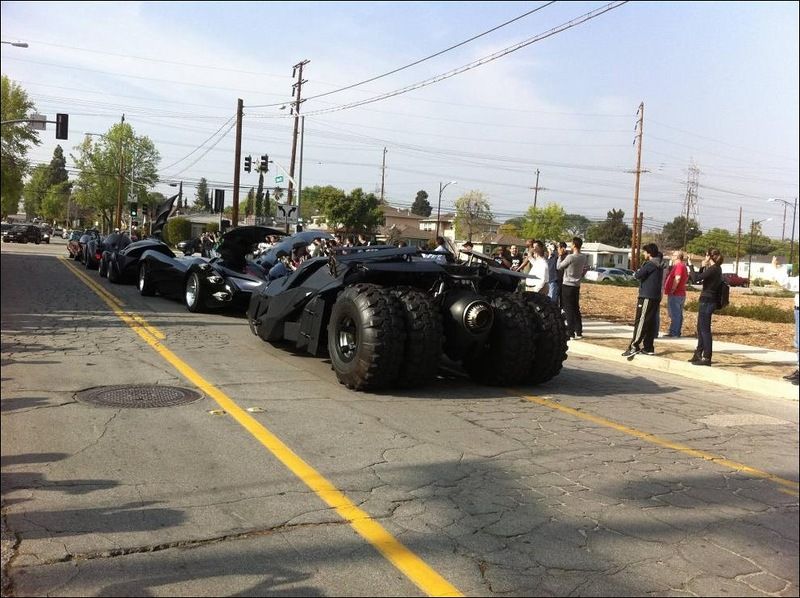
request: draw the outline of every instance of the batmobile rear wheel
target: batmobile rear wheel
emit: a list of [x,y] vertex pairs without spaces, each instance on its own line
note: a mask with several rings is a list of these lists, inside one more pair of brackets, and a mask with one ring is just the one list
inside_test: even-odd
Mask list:
[[525,322],[526,314],[522,307],[507,293],[497,293],[488,297],[494,310],[494,322],[487,343],[464,359],[464,367],[472,379],[479,383],[499,386],[519,384],[528,372],[534,349],[534,342],[528,326],[520,325]]
[[535,357],[525,381],[531,383],[537,384],[545,382],[556,376],[562,368],[563,363],[567,358],[567,330],[559,307],[543,295],[535,293],[523,293],[520,298],[536,328],[536,342]]
[[396,382],[402,364],[405,338],[403,317],[400,304],[388,289],[368,284],[359,284],[345,288],[339,295],[332,309],[328,329],[328,347],[332,365],[340,382],[353,390],[374,390],[388,387]]
[[98,272],[99,276],[103,278],[107,277],[108,273],[108,265],[105,256],[103,256],[100,261],[98,268]]
[[185,301],[188,311],[196,313],[204,311],[204,290],[199,276],[197,272],[192,272],[187,279],[185,290]]
[[107,270],[107,277],[110,282],[115,283],[120,283],[120,277],[114,263],[109,263]]
[[146,262],[143,262],[140,266],[139,273],[138,286],[141,296],[154,296],[156,291],[154,286],[148,275],[148,267]]
[[405,323],[406,341],[398,378],[398,386],[407,387],[420,386],[433,380],[437,375],[442,354],[443,332],[442,315],[432,302],[430,295],[413,287],[394,287],[390,292],[398,301],[401,307]]

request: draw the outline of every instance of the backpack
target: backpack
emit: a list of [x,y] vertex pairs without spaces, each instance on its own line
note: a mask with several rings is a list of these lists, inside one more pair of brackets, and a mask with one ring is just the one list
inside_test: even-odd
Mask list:
[[717,311],[723,309],[729,305],[730,301],[730,287],[728,283],[724,280],[722,280],[719,287],[717,295],[716,307]]

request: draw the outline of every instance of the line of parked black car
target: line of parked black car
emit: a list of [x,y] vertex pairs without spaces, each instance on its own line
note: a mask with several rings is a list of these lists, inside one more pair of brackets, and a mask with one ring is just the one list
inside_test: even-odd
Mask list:
[[2,242],[33,243],[37,244],[44,243],[50,244],[50,233],[49,229],[33,223],[2,223]]

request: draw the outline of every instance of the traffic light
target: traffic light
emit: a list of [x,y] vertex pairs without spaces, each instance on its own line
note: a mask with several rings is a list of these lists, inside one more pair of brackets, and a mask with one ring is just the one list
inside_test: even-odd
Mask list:
[[225,191],[222,189],[214,189],[214,200],[213,213],[219,213],[223,212],[224,208],[224,203]]
[[250,156],[246,156],[244,162],[244,168],[245,172],[250,173],[252,168],[252,157]]
[[64,140],[68,139],[68,127],[69,115],[60,113],[56,115],[56,139],[60,139]]
[[268,155],[262,155],[261,158],[260,167],[260,171],[263,172],[268,172],[268,165],[269,161],[268,159]]
[[131,218],[136,218],[138,213],[138,204],[136,203],[131,203],[130,206],[130,214]]

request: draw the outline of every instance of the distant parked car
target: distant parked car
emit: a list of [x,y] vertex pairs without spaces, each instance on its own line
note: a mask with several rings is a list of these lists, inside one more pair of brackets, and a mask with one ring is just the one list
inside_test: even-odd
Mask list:
[[32,242],[36,244],[40,244],[42,240],[41,228],[33,224],[15,224],[10,229],[3,232],[2,237],[3,242],[18,242],[25,243]]
[[605,280],[630,280],[634,277],[625,271],[617,268],[597,267],[598,268],[593,268],[587,271],[585,275],[586,280],[597,282],[602,282]]
[[734,273],[723,273],[723,280],[728,283],[729,286],[734,287],[745,287],[749,285],[749,279],[739,276]]

